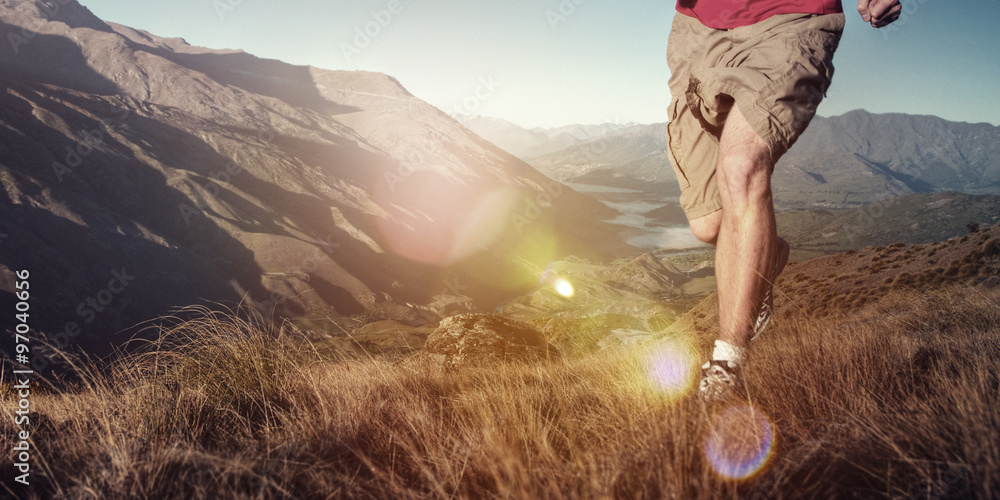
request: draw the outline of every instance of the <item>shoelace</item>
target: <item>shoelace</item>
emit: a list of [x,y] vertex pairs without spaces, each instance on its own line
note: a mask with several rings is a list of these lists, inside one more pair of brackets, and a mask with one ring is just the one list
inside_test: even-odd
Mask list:
[[770,283],[766,286],[764,298],[762,302],[760,311],[755,322],[750,340],[753,341],[760,335],[769,324],[773,307],[772,302],[773,294],[772,296],[773,287]]

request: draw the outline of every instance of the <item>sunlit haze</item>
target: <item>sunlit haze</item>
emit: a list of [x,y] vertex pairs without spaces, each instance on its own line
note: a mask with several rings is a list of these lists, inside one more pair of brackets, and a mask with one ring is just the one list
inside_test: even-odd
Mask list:
[[[671,0],[610,2],[567,0],[494,2],[481,0],[400,0],[263,2],[259,0],[177,0],[173,2],[138,2],[122,0],[82,0],[83,4],[103,19],[169,37],[184,37],[190,44],[218,48],[239,48],[259,56],[330,69],[352,69],[384,72],[397,78],[411,93],[448,112],[460,111],[503,118],[526,127],[588,123],[665,122],[669,93],[665,49],[675,5]],[[849,23],[835,60],[836,77],[819,114],[831,117],[859,107],[874,112],[932,114],[956,121],[1000,123],[1000,100],[994,99],[1000,72],[996,57],[1000,47],[993,25],[1000,15],[998,2],[909,0],[899,24],[879,31],[862,22],[850,2],[845,3]]]

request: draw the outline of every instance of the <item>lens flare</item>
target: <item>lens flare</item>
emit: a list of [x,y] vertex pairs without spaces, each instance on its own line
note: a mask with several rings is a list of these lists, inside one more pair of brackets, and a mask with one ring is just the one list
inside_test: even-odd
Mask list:
[[557,293],[562,296],[568,298],[573,296],[575,292],[573,286],[570,282],[562,278],[556,280],[554,287]]
[[461,261],[493,245],[508,227],[519,194],[515,188],[460,184],[442,175],[427,171],[416,171],[376,190],[374,198],[380,211],[372,219],[386,245],[391,252],[421,263],[445,266]]
[[[556,238],[550,233],[534,227],[526,229],[512,241],[504,241],[509,244],[505,252],[506,267],[497,270],[497,276],[493,283],[497,286],[514,289],[529,287],[550,286],[556,277],[553,271],[543,271],[551,268],[555,257],[558,244]],[[489,271],[484,269],[479,272]]]
[[719,475],[729,479],[746,479],[757,473],[767,464],[771,457],[774,443],[774,434],[770,421],[764,414],[748,405],[742,404],[727,409],[718,416],[713,425],[705,447],[705,453],[712,467]]
[[490,191],[477,200],[469,213],[464,216],[453,242],[451,254],[447,263],[460,261],[492,244],[502,233],[517,200],[517,191],[509,187],[502,187]]
[[671,339],[658,343],[652,351],[649,361],[650,375],[656,387],[671,396],[679,396],[687,392],[692,387],[695,376],[696,358],[692,348],[677,339]]

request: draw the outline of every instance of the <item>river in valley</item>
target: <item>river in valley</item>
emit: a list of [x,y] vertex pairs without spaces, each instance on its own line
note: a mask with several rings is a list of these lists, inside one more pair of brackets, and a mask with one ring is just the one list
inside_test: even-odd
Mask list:
[[[618,211],[620,215],[606,222],[622,227],[621,235],[629,245],[648,250],[672,250],[705,248],[709,246],[701,242],[691,233],[679,208],[677,195],[666,195],[633,189],[589,184],[565,183],[576,191],[592,196],[608,206]],[[657,210],[672,206],[673,210]],[[650,212],[658,211],[651,217]]]

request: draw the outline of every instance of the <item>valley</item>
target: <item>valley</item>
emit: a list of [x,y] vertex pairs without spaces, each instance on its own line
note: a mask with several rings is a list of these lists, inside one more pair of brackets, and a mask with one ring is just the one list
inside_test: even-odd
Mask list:
[[0,68],[0,311],[20,311],[0,350],[0,447],[34,459],[0,463],[5,479],[32,467],[31,485],[0,484],[5,498],[856,498],[994,498],[1000,490],[1000,224],[1000,127],[862,110],[817,119],[775,168],[773,183],[778,232],[791,243],[790,262],[775,284],[772,326],[754,343],[746,371],[746,398],[707,408],[696,393],[700,368],[720,330],[713,249],[690,234],[665,148],[665,124],[605,123],[530,129],[486,116],[450,115],[414,94],[390,74],[295,65],[231,49],[201,47],[101,19],[75,0],[59,0],[59,8],[22,0],[1,0]]

